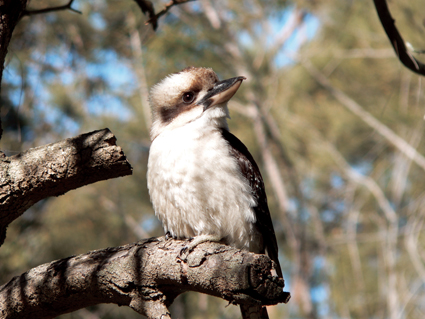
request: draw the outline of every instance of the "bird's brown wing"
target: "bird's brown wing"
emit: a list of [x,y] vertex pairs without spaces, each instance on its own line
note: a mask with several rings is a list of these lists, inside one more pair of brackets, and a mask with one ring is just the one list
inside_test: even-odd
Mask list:
[[279,277],[282,277],[282,273],[278,257],[278,247],[273,225],[268,207],[264,184],[260,171],[254,159],[244,144],[235,136],[225,129],[221,129],[222,137],[229,143],[231,155],[236,159],[242,174],[247,179],[252,190],[252,193],[257,204],[257,206],[253,207],[256,218],[256,227],[262,235],[264,244],[268,255],[276,264],[276,271]]

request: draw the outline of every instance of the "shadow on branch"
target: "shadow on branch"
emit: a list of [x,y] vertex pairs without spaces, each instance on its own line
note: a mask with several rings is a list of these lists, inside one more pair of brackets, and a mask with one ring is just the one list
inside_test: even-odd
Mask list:
[[144,240],[123,246],[94,251],[82,255],[65,258],[36,267],[21,275],[13,278],[6,284],[0,287],[0,312],[3,319],[16,318],[53,318],[61,314],[102,303],[114,303],[121,306],[128,306],[137,312],[150,318],[171,318],[168,307],[178,295],[187,291],[195,291],[222,298],[233,304],[252,304],[273,305],[287,302],[291,295],[283,290],[285,280],[272,275],[272,262],[267,256],[254,254],[217,243],[206,243],[198,245],[192,252],[183,258],[179,253],[189,242],[158,237]]

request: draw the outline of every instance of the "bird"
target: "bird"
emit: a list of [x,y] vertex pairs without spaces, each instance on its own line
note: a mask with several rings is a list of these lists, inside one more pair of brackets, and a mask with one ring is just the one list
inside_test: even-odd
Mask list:
[[151,88],[149,98],[152,114],[152,125],[150,133],[151,143],[149,154],[147,175],[149,195],[156,215],[162,223],[166,234],[176,239],[192,239],[191,248],[205,241],[223,242],[236,248],[267,255],[273,260],[276,273],[282,279],[282,272],[278,257],[278,245],[268,205],[263,179],[258,166],[245,145],[234,135],[230,133],[227,121],[230,117],[227,104],[240,87],[246,77],[240,76],[220,81],[217,75],[211,68],[197,67],[188,67],[180,71],[169,75]]

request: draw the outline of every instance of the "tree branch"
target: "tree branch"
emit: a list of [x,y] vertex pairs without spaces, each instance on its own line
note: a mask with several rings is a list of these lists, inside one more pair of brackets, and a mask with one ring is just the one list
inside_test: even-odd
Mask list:
[[6,226],[21,215],[30,207],[39,201],[51,196],[59,196],[71,190],[99,181],[132,174],[132,169],[121,148],[116,145],[116,137],[107,129],[103,129],[40,147],[30,149],[17,155],[9,157],[0,157],[0,244],[3,244]]
[[421,154],[405,140],[398,135],[392,130],[374,117],[373,115],[368,112],[360,105],[340,90],[332,85],[331,81],[312,65],[310,61],[306,60],[302,60],[301,63],[304,67],[314,79],[334,96],[338,101],[372,128],[394,146],[409,159],[416,163],[419,167],[425,171],[425,157]]
[[[134,0],[145,15],[148,13],[149,15],[149,22],[155,15],[155,11],[152,2],[147,0]],[[156,20],[152,22],[152,26],[155,31],[157,28],[157,22]],[[148,24],[148,22],[145,23]]]
[[72,11],[76,13],[82,14],[82,12],[71,7],[72,4],[74,0],[69,0],[69,2],[67,4],[60,6],[46,8],[35,10],[24,10],[22,13],[21,18],[25,16],[29,16],[33,15],[49,13],[51,12],[64,10],[68,10]]
[[421,75],[425,75],[425,65],[418,61],[411,53],[406,46],[405,42],[399,32],[395,25],[395,21],[390,14],[389,9],[387,5],[386,0],[374,0],[375,7],[383,27],[394,49],[396,54],[401,62],[409,69],[416,73]]
[[[4,0],[0,2],[0,94],[1,92],[1,85],[5,59],[7,53],[10,40],[14,29],[20,18],[22,12],[26,6],[27,2],[26,0]],[[0,118],[0,140],[3,132],[1,117]],[[0,103],[0,114],[1,112],[2,103]],[[1,239],[1,228],[0,230],[0,241]]]
[[[150,17],[148,21],[144,24],[147,24],[145,25],[152,24],[153,29],[156,30],[157,29],[158,21],[159,18],[167,13],[173,6],[182,4],[195,0],[172,0],[166,4],[162,10],[156,14],[155,15],[154,10],[151,2],[149,1],[139,0],[135,0],[141,8],[144,14],[146,11],[149,12]],[[145,9],[141,6],[144,5],[146,9]]]
[[13,278],[6,284],[0,287],[0,311],[3,319],[18,318],[51,318],[89,306],[101,303],[111,303],[128,306],[137,312],[151,318],[171,318],[167,308],[179,294],[189,291],[195,291],[222,298],[233,304],[247,305],[251,304],[274,305],[278,303],[286,303],[290,297],[289,293],[283,292],[284,280],[271,275],[272,262],[267,256],[254,254],[217,243],[206,243],[198,245],[186,258],[181,258],[180,251],[190,242],[161,238],[148,239],[120,247],[104,249],[73,257],[66,258],[36,267],[21,275]]

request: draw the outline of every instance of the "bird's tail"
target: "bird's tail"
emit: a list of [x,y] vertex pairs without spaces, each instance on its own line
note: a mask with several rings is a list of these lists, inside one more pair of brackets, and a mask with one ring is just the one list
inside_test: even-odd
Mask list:
[[267,249],[267,254],[269,257],[269,258],[273,260],[275,264],[275,269],[277,274],[279,278],[283,278],[283,276],[280,264],[278,257],[277,250],[271,249]]

